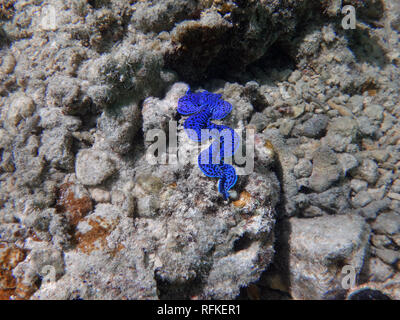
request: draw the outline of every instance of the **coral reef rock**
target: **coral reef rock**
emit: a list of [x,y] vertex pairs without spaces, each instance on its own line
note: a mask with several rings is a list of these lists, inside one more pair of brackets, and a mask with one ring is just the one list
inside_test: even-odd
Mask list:
[[[0,299],[358,299],[399,298],[400,252],[400,18],[400,6],[398,0],[319,0],[287,1],[176,0],[122,1],[46,0],[40,1],[10,0],[0,3]],[[207,90],[233,105],[232,111],[221,121],[211,121],[234,128],[243,142],[232,163],[239,176],[226,201],[219,194],[216,180],[203,175],[196,163],[200,148],[182,129],[186,116],[177,113],[177,102],[190,88],[193,92]],[[356,29],[342,28],[342,5],[352,5],[356,11]],[[343,282],[347,270],[354,270],[355,283]],[[209,148],[210,140],[200,147]]]

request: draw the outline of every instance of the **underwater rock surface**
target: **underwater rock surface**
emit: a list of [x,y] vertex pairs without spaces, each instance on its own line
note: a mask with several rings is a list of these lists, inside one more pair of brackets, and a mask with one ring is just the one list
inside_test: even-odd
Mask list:
[[[249,1],[211,0],[105,1],[63,0],[41,1],[10,0],[0,11],[0,299],[321,299],[400,299],[398,280],[400,273],[400,53],[399,2],[394,0],[342,1],[357,10],[356,29],[343,29],[340,1]],[[179,146],[186,148],[184,155],[197,158],[199,151],[183,130],[184,119],[177,111],[178,101],[189,89],[217,93],[234,108],[220,123],[247,134],[240,138],[254,141],[254,159],[251,144],[245,148],[255,165],[239,176],[226,201],[218,192],[215,180],[204,176],[195,162],[174,163],[173,149],[174,125]],[[153,163],[148,156],[154,153],[155,133],[162,129],[168,149],[158,152],[157,158],[165,161]],[[353,287],[342,286],[345,266],[356,272]],[[238,172],[246,165],[234,164]]]

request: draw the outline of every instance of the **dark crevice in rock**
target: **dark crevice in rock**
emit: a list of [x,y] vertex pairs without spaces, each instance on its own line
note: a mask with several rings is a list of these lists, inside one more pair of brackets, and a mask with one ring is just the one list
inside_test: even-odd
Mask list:
[[299,191],[301,193],[306,194],[310,194],[314,192],[311,188],[307,187],[308,186],[301,185]]
[[244,250],[250,247],[250,246],[253,241],[246,232],[241,237],[235,240],[233,246],[233,250],[236,252]]
[[349,47],[354,54],[358,63],[368,63],[383,68],[389,62],[386,56],[385,50],[379,45],[377,40],[370,36],[369,31],[360,29],[353,30],[346,30],[345,36],[348,38]]
[[158,296],[160,300],[186,300],[191,298],[189,297],[202,293],[202,281],[199,279],[195,279],[191,281],[188,281],[180,283],[170,283],[162,279],[155,270],[155,277],[157,284],[157,288],[159,292]]
[[214,249],[209,252],[209,261],[204,261],[202,265],[196,269],[197,276],[193,279],[185,281],[181,281],[171,282],[163,278],[161,269],[156,269],[154,273],[154,278],[157,284],[158,298],[161,300],[184,300],[191,299],[195,297],[201,298],[202,293],[208,276],[212,265],[211,261]]
[[391,298],[378,290],[370,289],[371,288],[366,288],[355,292],[351,294],[348,298],[350,300],[391,300]]
[[[244,74],[247,66],[255,62],[265,55],[273,44],[281,37],[291,33],[294,27],[294,15],[303,15],[308,10],[317,10],[311,2],[307,1],[303,8],[300,4],[293,12],[289,12],[284,9],[279,8],[285,4],[277,4],[274,12],[269,8],[258,5],[248,4],[233,10],[229,19],[230,27],[222,24],[218,27],[211,27],[204,25],[193,26],[185,31],[178,33],[175,43],[174,49],[166,54],[166,65],[177,71],[183,80],[192,83],[198,83],[211,78],[225,78],[231,74]],[[281,20],[276,17],[281,14]],[[249,15],[250,11],[254,15]]]
[[[283,179],[284,174],[282,165],[279,159],[279,155],[277,153],[275,161],[271,167],[271,170],[276,173],[277,178],[279,182],[280,187],[279,194],[280,194],[279,198],[280,200],[276,206],[277,216],[279,221],[279,217],[287,216],[288,212],[286,212],[286,209],[287,201],[284,196],[284,188],[283,190],[284,182],[284,177]],[[296,216],[296,212],[293,212],[289,214],[292,216]]]
[[[290,276],[289,257],[290,250],[289,243],[289,239],[291,231],[290,224],[287,218],[276,221],[275,230],[275,254],[271,265],[263,272],[258,281],[252,284],[257,287],[259,292],[259,298],[263,300],[284,300],[292,298],[288,292],[290,285],[290,281],[289,274]],[[252,289],[249,290],[250,286],[242,288],[240,295],[238,297],[239,300],[246,299],[254,299],[251,294]],[[280,279],[279,286],[274,285],[270,280],[278,277]],[[278,217],[283,215],[277,213]]]
[[379,21],[383,17],[385,9],[384,0],[370,0],[366,1],[356,0],[343,0],[343,6],[349,4],[355,6],[357,14],[357,18],[367,23],[371,23],[375,21]]

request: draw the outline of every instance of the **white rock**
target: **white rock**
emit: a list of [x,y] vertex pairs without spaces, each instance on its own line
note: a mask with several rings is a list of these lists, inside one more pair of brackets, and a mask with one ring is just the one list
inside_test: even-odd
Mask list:
[[343,266],[349,265],[357,273],[361,271],[369,243],[369,238],[370,228],[361,217],[354,215],[337,215],[335,216],[328,216],[318,217],[311,219],[304,219],[294,218],[290,219],[290,227],[291,231],[289,240],[290,252],[289,260],[291,292],[292,297],[296,299],[319,299],[334,298],[343,295],[342,279],[341,275]]
[[82,184],[92,186],[100,184],[107,178],[111,176],[115,172],[116,168],[114,162],[112,161],[107,153],[99,150],[91,149],[84,149],[79,152],[77,156],[75,167],[76,176],[80,180]]

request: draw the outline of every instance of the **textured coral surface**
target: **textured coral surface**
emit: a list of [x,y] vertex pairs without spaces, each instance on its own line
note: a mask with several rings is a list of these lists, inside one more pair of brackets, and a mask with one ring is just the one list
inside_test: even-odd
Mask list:
[[[302,0],[259,0],[243,1],[221,0],[110,0],[0,0],[0,299],[373,299],[381,297],[400,300],[400,122],[400,3],[396,0]],[[173,149],[173,126],[182,156],[199,156],[197,144],[184,133],[185,118],[177,112],[178,102],[189,90],[214,93],[233,107],[230,113],[214,122],[244,133],[240,140],[253,142],[237,151],[247,151],[254,163],[247,172],[244,164],[234,164],[238,177],[226,200],[219,194],[216,180],[204,176],[195,162],[174,162],[174,154],[152,153],[164,162],[149,161],[157,139]],[[342,5],[352,5],[356,11],[355,29],[342,28]],[[354,283],[345,284],[346,269],[354,274]],[[152,139],[159,128],[167,134]]]

